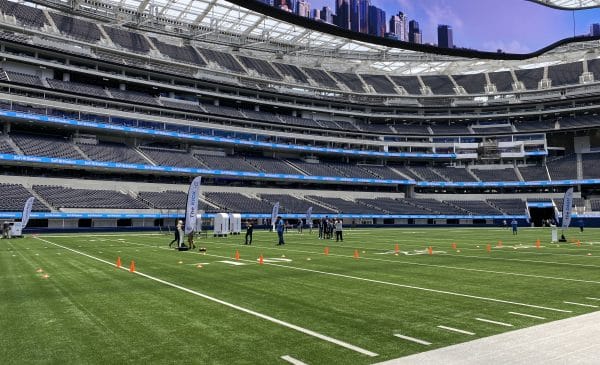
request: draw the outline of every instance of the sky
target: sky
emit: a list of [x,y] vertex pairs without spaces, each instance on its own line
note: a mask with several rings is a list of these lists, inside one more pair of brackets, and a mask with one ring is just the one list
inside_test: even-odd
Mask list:
[[[575,14],[575,35],[589,34],[589,24],[600,23],[600,9],[569,11],[554,9],[524,0],[371,0],[371,4],[386,10],[386,19],[402,10],[409,18],[419,21],[425,43],[437,44],[437,24],[450,24],[453,28],[455,46],[488,51],[502,50],[509,53],[527,53],[537,50],[564,38],[572,37],[574,24],[573,18]],[[326,5],[335,10],[335,0],[309,0],[312,8],[321,8]]]

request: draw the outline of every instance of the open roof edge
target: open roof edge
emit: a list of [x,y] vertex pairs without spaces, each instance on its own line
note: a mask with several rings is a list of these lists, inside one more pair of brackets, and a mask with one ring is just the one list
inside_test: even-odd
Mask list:
[[[391,48],[401,49],[425,53],[439,55],[488,60],[526,60],[540,56],[559,47],[574,43],[594,41],[600,40],[600,36],[580,36],[565,38],[533,52],[524,54],[508,53],[502,53],[486,51],[479,51],[470,49],[458,48],[451,49],[428,45],[417,44],[355,32],[340,28],[334,25],[312,21],[307,19],[287,12],[257,1],[239,0],[226,0],[229,2],[239,6],[291,24],[312,30],[336,36],[361,42],[383,46]],[[527,0],[546,6],[552,6],[540,0]]]

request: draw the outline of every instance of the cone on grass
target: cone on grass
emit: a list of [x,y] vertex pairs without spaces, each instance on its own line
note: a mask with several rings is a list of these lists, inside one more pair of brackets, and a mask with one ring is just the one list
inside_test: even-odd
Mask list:
[[503,247],[503,244],[501,240],[499,241],[498,242],[497,247],[501,247],[499,248]]
[[580,247],[581,245],[580,239],[579,241],[578,239],[576,243],[577,247]]
[[360,257],[359,254],[358,250],[355,250],[354,253],[354,259],[358,259]]
[[457,248],[457,244],[456,243],[452,243],[452,247],[451,245],[452,249],[456,250]]
[[264,259],[262,254],[260,254],[259,259],[259,265],[263,265],[264,263]]
[[540,239],[537,239],[536,242],[536,248],[539,249],[540,249],[541,245]]
[[395,244],[395,248],[394,251],[397,255],[399,252],[399,244]]
[[134,271],[135,273],[135,262],[132,260],[130,264],[130,268],[129,271],[133,273]]
[[240,257],[239,251],[237,250],[236,249],[235,256],[235,260],[238,261],[239,261]]
[[121,259],[122,258],[118,257],[116,263],[116,268],[121,268],[122,264],[121,263]]
[[486,249],[486,250],[489,254],[491,251],[491,245],[489,244],[487,244]]
[[429,246],[428,249],[428,254],[431,255],[433,254],[433,251],[431,246]]
[[326,256],[329,255],[329,247],[325,247],[324,249],[324,253]]

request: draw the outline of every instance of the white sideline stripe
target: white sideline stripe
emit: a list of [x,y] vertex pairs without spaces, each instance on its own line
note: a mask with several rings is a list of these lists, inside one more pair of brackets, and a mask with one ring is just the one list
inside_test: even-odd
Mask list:
[[578,306],[594,308],[598,308],[598,306],[596,305],[586,304],[574,302],[566,301],[563,302],[566,304],[576,305]]
[[591,300],[596,300],[600,301],[600,298],[588,297],[585,298]]
[[509,311],[508,313],[511,314],[519,316],[532,318],[544,320],[547,319],[544,317],[527,314],[516,312]]
[[[474,299],[493,302],[513,305],[546,310],[564,313],[572,313],[572,311],[523,303],[499,299],[484,297],[461,293],[451,292],[442,290],[426,288],[377,280],[353,276],[335,273],[316,270],[285,265],[272,263],[264,263],[267,265],[302,271],[312,272],[327,275],[352,279],[356,280],[400,287],[430,292]],[[203,254],[203,255],[222,258],[227,258],[229,257],[210,254]],[[187,253],[197,254],[201,253],[191,251],[187,251]],[[241,259],[242,261],[253,262],[252,260],[247,260]],[[344,257],[352,257],[350,256],[341,256]],[[162,249],[169,249],[165,247]]]
[[[305,334],[334,344],[359,353],[372,357],[378,356],[378,354],[348,343],[342,341],[299,326],[286,322],[264,314],[227,302],[164,280],[137,271],[133,273],[143,277],[203,298],[208,300],[228,307],[254,316],[297,331]],[[39,240],[81,255],[97,261],[102,262],[114,267],[114,263],[96,257],[77,250],[36,237]],[[121,269],[128,271],[127,267],[121,267]]]
[[394,334],[394,336],[405,340],[421,344],[427,346],[431,345],[431,343],[427,341],[426,341],[411,337],[402,335],[400,334]]
[[475,333],[451,327],[440,325],[436,326],[441,329],[444,329],[450,331],[459,333],[473,336]]
[[506,323],[502,322],[496,321],[480,318],[474,318],[479,321],[488,323],[495,324],[507,327],[513,327],[513,325],[511,324]]
[[285,356],[281,356],[281,359],[290,363],[294,365],[307,365],[307,364],[303,362],[288,355],[283,355]]
[[218,262],[227,264],[231,265],[238,266],[246,265],[246,263],[243,263],[235,261],[224,260],[222,261],[218,261]]

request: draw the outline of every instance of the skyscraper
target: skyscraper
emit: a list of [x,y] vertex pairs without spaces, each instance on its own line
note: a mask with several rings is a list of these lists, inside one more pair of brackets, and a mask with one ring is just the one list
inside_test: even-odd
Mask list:
[[326,6],[325,6],[321,9],[320,16],[321,20],[327,23],[332,24],[333,24],[333,13],[332,9]]
[[350,0],[336,0],[336,25],[342,28],[346,29],[350,29]]
[[404,13],[400,12],[396,15],[394,15],[390,18],[389,25],[389,33],[395,35],[395,38],[402,41],[408,41],[408,21],[407,17]]
[[360,0],[359,3],[359,32],[363,33],[367,33],[369,32],[368,21],[368,11],[370,4],[370,0]]
[[419,24],[416,20],[411,20],[409,23],[409,42],[417,44],[422,44],[422,34],[420,29]]
[[298,0],[296,4],[296,8],[295,11],[297,15],[305,17],[309,17],[310,13],[310,5],[307,0]]
[[369,28],[368,34],[383,37],[386,32],[386,16],[385,11],[375,6],[370,5],[368,9],[368,30]]
[[600,36],[600,23],[595,23],[590,25],[590,36]]
[[311,19],[319,21],[322,21],[321,16],[321,10],[319,9],[312,9],[311,12]]
[[448,25],[438,25],[437,31],[438,33],[438,47],[445,48],[454,48],[452,27]]
[[351,30],[357,32],[359,31],[360,21],[360,0],[350,0],[350,20]]

